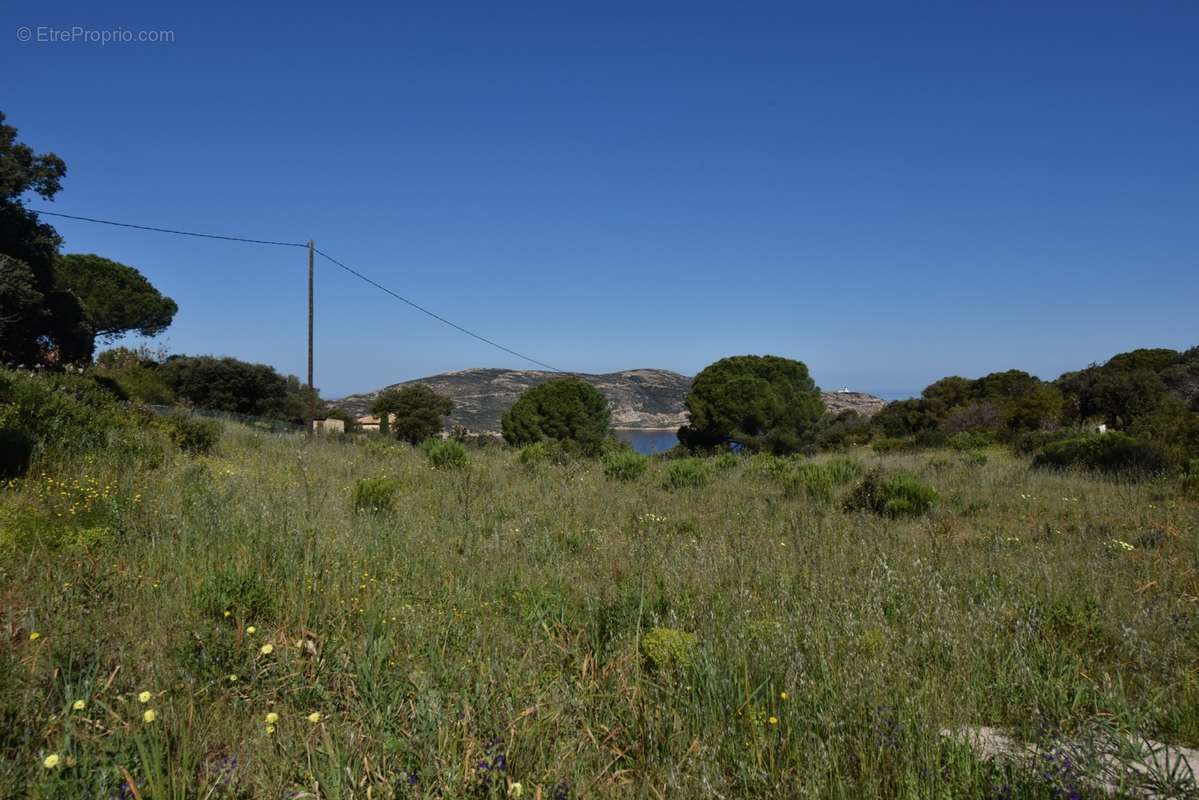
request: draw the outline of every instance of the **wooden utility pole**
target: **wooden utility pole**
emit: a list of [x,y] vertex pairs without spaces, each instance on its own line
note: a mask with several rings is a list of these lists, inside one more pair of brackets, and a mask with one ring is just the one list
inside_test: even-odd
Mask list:
[[314,385],[313,364],[314,312],[314,257],[315,245],[311,239],[308,243],[308,339],[307,362],[307,380],[309,391],[309,400],[307,434],[313,436],[315,430],[316,396]]

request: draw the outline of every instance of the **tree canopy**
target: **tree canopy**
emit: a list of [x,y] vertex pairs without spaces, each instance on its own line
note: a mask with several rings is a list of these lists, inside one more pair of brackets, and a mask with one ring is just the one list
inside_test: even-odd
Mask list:
[[548,439],[573,442],[587,452],[597,452],[609,435],[610,411],[606,397],[592,385],[578,378],[569,377],[545,382],[526,390],[501,420],[503,437],[509,444],[521,446]]
[[92,254],[69,254],[59,259],[57,266],[57,278],[60,286],[73,292],[82,304],[85,316],[98,338],[111,340],[133,331],[148,337],[156,336],[169,326],[178,308],[173,299],[163,296],[136,268]]
[[[206,409],[301,422],[306,420],[310,391],[296,376],[282,375],[268,365],[251,363],[228,357],[198,356],[180,356],[168,357],[158,368],[158,373],[178,399]],[[318,401],[318,414],[324,413],[323,405]]]
[[25,196],[31,193],[50,201],[59,191],[67,169],[62,159],[51,153],[38,154],[29,146],[17,140],[17,129],[5,123],[5,116],[0,112],[0,256],[0,299],[5,300],[0,321],[0,362],[31,365],[48,362],[71,363],[89,359],[94,348],[94,338],[77,297],[57,284],[55,269],[61,239],[52,226],[42,223],[36,214],[24,206]]
[[811,444],[825,410],[820,393],[803,362],[776,356],[745,355],[724,358],[707,367],[695,377],[686,401],[690,422],[679,430],[679,440],[690,449],[708,449],[720,446],[736,446],[751,452],[791,453]]
[[390,429],[397,438],[415,444],[438,434],[444,429],[444,418],[453,411],[453,403],[450,398],[436,393],[428,386],[421,384],[411,384],[395,389],[386,390],[377,395],[371,406],[371,412],[383,418],[390,414],[395,416]]

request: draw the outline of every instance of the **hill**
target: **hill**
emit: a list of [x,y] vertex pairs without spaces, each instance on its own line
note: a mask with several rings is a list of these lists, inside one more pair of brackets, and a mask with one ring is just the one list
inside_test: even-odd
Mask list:
[[[546,371],[479,368],[439,374],[388,386],[373,392],[351,395],[329,404],[356,416],[368,413],[370,403],[379,392],[412,383],[421,383],[454,400],[455,408],[448,424],[462,426],[473,432],[499,432],[501,417],[525,389],[561,375]],[[635,369],[616,373],[576,375],[598,388],[608,398],[612,409],[612,426],[618,429],[675,429],[687,421],[684,400],[692,382],[689,377],[668,370],[652,369]],[[885,401],[871,395],[855,392],[825,392],[823,396],[826,406],[835,413],[852,408],[868,416],[880,411]]]

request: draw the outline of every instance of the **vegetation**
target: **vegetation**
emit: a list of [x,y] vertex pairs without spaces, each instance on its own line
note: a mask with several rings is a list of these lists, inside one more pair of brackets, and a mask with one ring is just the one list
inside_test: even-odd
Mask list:
[[[517,783],[528,797],[635,796],[1055,796],[1083,784],[1080,775],[992,766],[940,734],[965,722],[1006,727],[1025,739],[1084,731],[1098,719],[1123,733],[1199,745],[1199,694],[1190,678],[1199,644],[1194,605],[1199,506],[1184,478],[1134,482],[1087,472],[1029,469],[1029,460],[993,446],[981,466],[956,449],[868,456],[880,469],[863,476],[860,457],[648,459],[637,481],[610,480],[614,454],[519,470],[515,451],[491,447],[472,453],[469,470],[433,471],[421,450],[379,438],[348,441],[266,434],[229,422],[217,448],[185,454],[87,378],[3,374],[5,420],[40,432],[29,473],[0,490],[0,619],[8,633],[0,642],[0,796],[86,798],[138,793],[142,796],[509,797]],[[75,442],[82,398],[97,402],[87,425],[118,419],[126,435]],[[130,435],[162,447],[123,448]]]
[[503,438],[511,445],[522,446],[545,440],[554,440],[571,443],[587,454],[598,454],[609,437],[610,412],[606,398],[591,384],[576,378],[565,378],[545,382],[525,391],[502,419]]
[[[167,358],[156,367],[158,375],[177,399],[203,409],[286,420],[297,423],[304,422],[309,412],[310,391],[297,377],[281,375],[268,365],[250,363],[227,357],[175,355]],[[324,402],[317,402],[318,416],[325,413]]]
[[465,447],[462,443],[449,439],[431,439],[424,442],[421,448],[432,466],[437,469],[463,469],[469,464],[469,456]]
[[1151,474],[1167,469],[1167,460],[1163,453],[1151,445],[1119,432],[1104,434],[1095,433],[1050,443],[1034,458],[1033,465],[1039,467],[1077,467],[1114,473]]
[[392,415],[388,428],[397,438],[412,444],[417,444],[444,431],[444,418],[453,411],[452,399],[438,394],[424,384],[411,384],[399,388],[379,392],[371,406],[371,413],[379,415],[381,422],[381,433],[387,433],[382,428],[382,418]]
[[615,450],[605,454],[602,459],[603,473],[608,477],[616,480],[629,481],[635,481],[643,475],[649,464],[649,458],[628,450]]
[[147,337],[157,336],[169,326],[178,308],[174,301],[160,294],[137,269],[91,254],[71,254],[59,259],[56,269],[58,284],[73,293],[82,305],[85,318],[97,338],[112,340],[132,331]]
[[694,451],[733,446],[749,452],[763,451],[781,454],[796,452],[812,444],[818,427],[825,412],[819,391],[802,362],[775,356],[738,356],[722,359],[707,367],[696,376],[686,400],[690,423],[679,430],[680,441]]

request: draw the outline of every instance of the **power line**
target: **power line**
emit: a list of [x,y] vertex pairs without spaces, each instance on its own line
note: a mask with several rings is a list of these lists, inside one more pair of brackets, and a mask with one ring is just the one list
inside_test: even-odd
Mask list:
[[299,247],[307,247],[307,243],[284,242],[186,231],[149,226],[118,222],[88,217],[78,216],[36,209],[32,209],[38,214],[127,228],[179,235],[276,246]]
[[400,295],[325,253],[318,248],[316,253],[342,269],[417,310],[478,340],[510,354],[554,372],[566,372],[558,368],[511,349],[461,326],[410,300]]
[[[442,316],[395,292],[320,250],[315,248],[316,253],[343,270],[400,301],[434,319],[495,348],[553,372],[565,373],[565,371],[500,344],[495,341],[474,332]],[[309,243],[285,242],[188,231],[120,222],[89,217],[72,215],[36,209],[31,209],[39,214],[106,225],[178,235],[266,245],[309,248]]]

